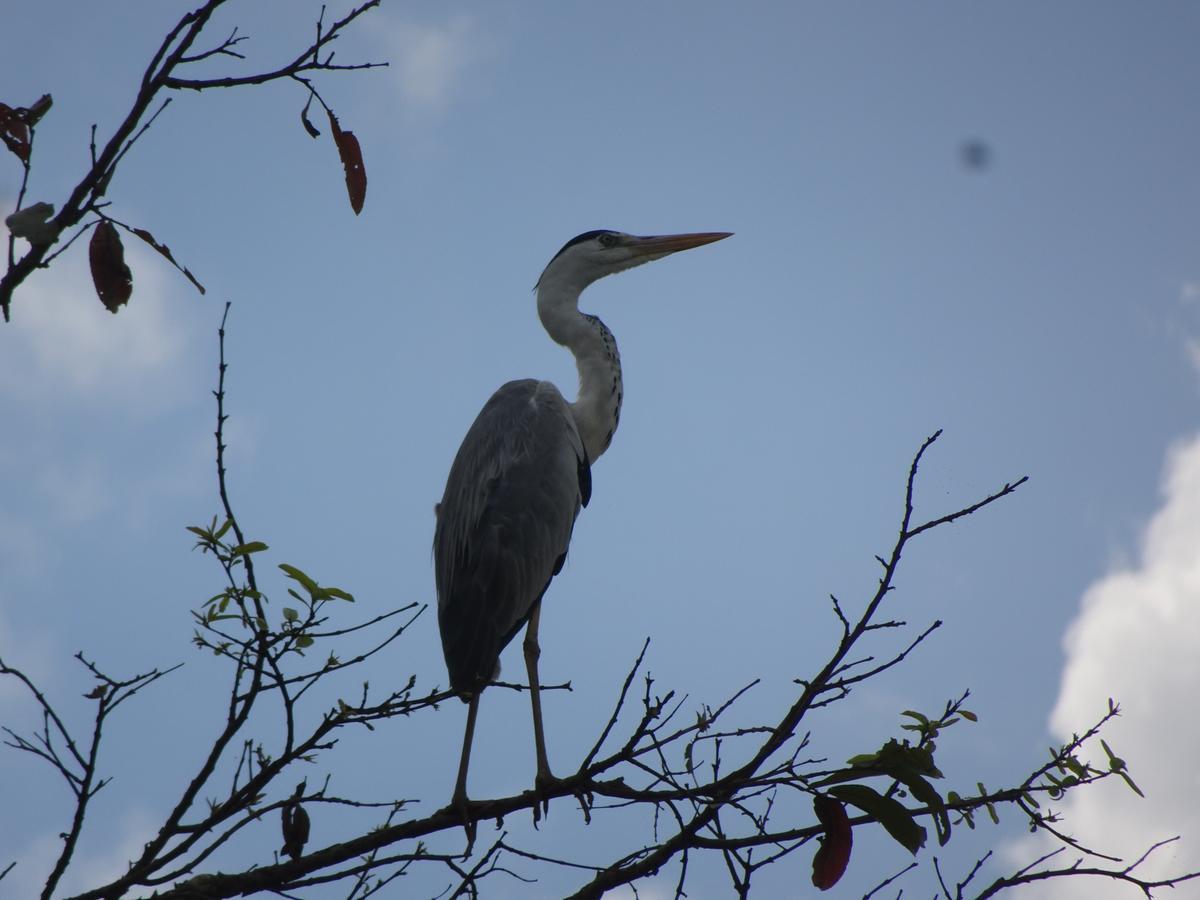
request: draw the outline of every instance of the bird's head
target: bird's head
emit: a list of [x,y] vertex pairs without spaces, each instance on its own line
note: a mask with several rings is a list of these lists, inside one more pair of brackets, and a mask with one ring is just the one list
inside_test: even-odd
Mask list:
[[718,232],[693,233],[651,236],[638,236],[610,230],[596,230],[583,233],[568,241],[549,262],[538,281],[538,287],[554,282],[580,291],[598,279],[681,251],[730,237],[730,233]]

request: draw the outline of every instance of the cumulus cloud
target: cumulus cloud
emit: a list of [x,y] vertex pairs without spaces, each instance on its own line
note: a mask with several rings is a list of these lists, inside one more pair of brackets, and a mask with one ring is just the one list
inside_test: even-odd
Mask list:
[[3,351],[0,355],[0,392],[12,399],[63,395],[106,396],[137,386],[139,395],[145,392],[147,377],[160,375],[178,359],[184,342],[180,319],[177,296],[167,297],[160,264],[136,246],[126,246],[135,278],[133,299],[116,316],[106,311],[94,294],[84,252],[67,252],[46,271],[37,273],[18,290],[12,306],[12,322],[4,326]]
[[394,19],[384,28],[380,35],[388,46],[390,64],[403,99],[412,106],[436,109],[444,107],[452,97],[466,69],[481,58],[482,45],[476,17],[457,13],[444,23],[430,24],[407,22]]
[[[1147,796],[1142,800],[1116,780],[1072,795],[1059,807],[1065,816],[1067,830],[1095,849],[1134,860],[1155,841],[1181,834],[1184,840],[1156,854],[1140,871],[1146,876],[1162,877],[1200,868],[1200,776],[1196,775],[1195,750],[1200,744],[1200,724],[1195,715],[1195,698],[1200,689],[1200,436],[1169,451],[1163,488],[1164,500],[1144,532],[1137,561],[1100,579],[1086,591],[1079,614],[1065,638],[1066,661],[1058,700],[1051,717],[1051,729],[1064,741],[1101,715],[1110,696],[1119,701],[1124,712],[1105,732],[1112,750],[1130,763],[1130,773]],[[1129,897],[1129,887],[1097,879],[1070,878],[1032,890],[1029,896],[1057,900],[1105,900]],[[1022,842],[1021,855],[1027,862],[1041,846],[1031,839]],[[1095,763],[1104,763],[1103,753],[1097,748]]]

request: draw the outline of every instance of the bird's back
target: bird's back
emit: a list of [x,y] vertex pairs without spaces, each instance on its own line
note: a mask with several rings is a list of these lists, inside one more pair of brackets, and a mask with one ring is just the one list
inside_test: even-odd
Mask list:
[[435,574],[439,605],[439,623],[451,687],[460,693],[478,690],[495,676],[500,653],[524,624],[550,581],[563,565],[577,512],[590,495],[590,474],[586,454],[568,403],[552,383],[529,379],[507,383],[493,394],[467,433],[450,470],[434,535]]

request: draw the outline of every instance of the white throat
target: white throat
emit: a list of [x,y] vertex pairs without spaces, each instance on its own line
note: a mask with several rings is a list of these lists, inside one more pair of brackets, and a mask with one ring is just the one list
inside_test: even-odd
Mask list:
[[623,394],[623,387],[619,353],[613,333],[595,316],[581,313],[578,308],[579,297],[585,285],[546,273],[551,277],[544,276],[537,289],[538,313],[543,326],[554,341],[568,348],[575,357],[579,378],[578,397],[570,407],[590,461],[594,463],[608,449],[618,425]]

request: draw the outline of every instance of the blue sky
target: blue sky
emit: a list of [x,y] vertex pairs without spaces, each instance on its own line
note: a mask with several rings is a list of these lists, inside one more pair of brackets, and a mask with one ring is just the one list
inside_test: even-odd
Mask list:
[[[113,216],[151,229],[210,289],[204,298],[148,250],[128,247],[136,285],[130,307],[112,318],[92,296],[82,245],[25,285],[0,336],[0,460],[8,477],[0,514],[0,652],[33,672],[72,715],[85,715],[87,681],[69,657],[80,649],[118,671],[188,662],[121,721],[110,751],[105,829],[87,837],[82,863],[102,867],[141,843],[210,724],[223,670],[190,648],[188,610],[216,590],[218,571],[191,549],[184,527],[216,512],[211,441],[216,326],[229,299],[231,489],[245,528],[272,546],[269,562],[290,562],[357,594],[362,614],[432,597],[431,515],[457,444],[489,393],[511,377],[548,377],[571,393],[573,363],[539,328],[531,289],[546,260],[574,233],[603,226],[638,233],[729,229],[737,237],[597,284],[582,303],[612,327],[624,355],[626,400],[619,434],[594,471],[594,493],[543,615],[543,674],[577,689],[547,702],[550,755],[566,768],[590,746],[594,710],[609,701],[646,635],[658,683],[708,703],[761,676],[744,715],[772,715],[791,681],[817,667],[836,630],[825,597],[862,602],[895,532],[909,459],[927,433],[946,429],[923,469],[918,511],[935,516],[1027,473],[1031,482],[997,508],[918,543],[902,570],[893,614],[915,623],[946,619],[934,643],[896,675],[821,718],[818,752],[835,760],[879,745],[905,708],[933,709],[968,687],[982,722],[943,741],[949,787],[1010,782],[1036,764],[1052,736],[1088,726],[1111,694],[1129,708],[1112,741],[1151,798],[1127,808],[1114,791],[1078,817],[1117,816],[1135,853],[1149,837],[1186,832],[1174,863],[1200,866],[1194,783],[1175,782],[1197,735],[1177,711],[1196,688],[1200,582],[1187,539],[1200,531],[1196,390],[1200,310],[1197,10],[1193,5],[995,4],[574,4],[492,2],[387,4],[339,43],[339,60],[391,59],[390,69],[321,80],[320,91],[363,145],[370,186],[362,216],[351,215],[332,144],[304,136],[296,86],[176,98],[112,183]],[[83,168],[90,122],[104,135],[122,115],[153,46],[186,5],[141,2],[113,11],[64,3],[24,4],[0,28],[1,99],[15,106],[50,91],[56,104],[40,128],[30,200],[60,201]],[[343,789],[443,802],[451,787],[462,713],[456,709],[348,745],[332,765]],[[484,797],[525,787],[534,768],[525,699],[496,692],[484,700],[471,791]],[[20,847],[25,878],[61,828],[66,793],[26,758],[0,766],[0,789],[37,811],[19,821],[0,815],[0,847]],[[212,34],[240,25],[252,61],[273,64],[310,35],[316,4],[233,4]],[[445,681],[433,614],[368,673],[373,684]],[[519,834],[547,851],[582,839],[566,807],[553,834]],[[725,896],[722,872],[698,868],[692,897]],[[808,874],[801,858],[763,876],[777,891]],[[959,150],[970,139],[992,148],[986,170],[965,168]],[[20,724],[28,710],[0,683],[0,718]],[[860,896],[878,870],[861,867],[834,896]],[[621,846],[618,829],[581,832],[596,849]],[[10,208],[20,172],[3,162],[0,191]],[[979,846],[1020,835],[1012,815]],[[539,887],[554,896],[574,882],[568,873]]]

